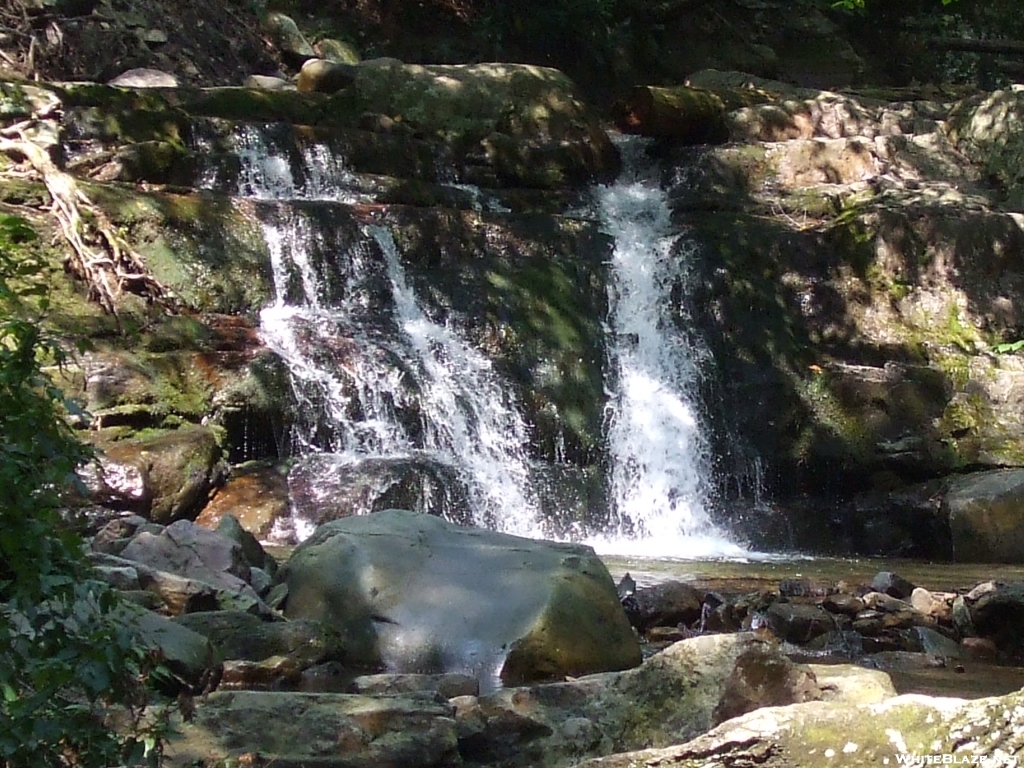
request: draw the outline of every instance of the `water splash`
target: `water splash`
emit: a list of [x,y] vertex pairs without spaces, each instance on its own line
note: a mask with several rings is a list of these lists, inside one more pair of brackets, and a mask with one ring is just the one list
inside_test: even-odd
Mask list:
[[658,557],[736,556],[744,552],[710,521],[710,452],[699,406],[700,362],[709,356],[696,337],[688,331],[678,298],[689,296],[690,261],[695,249],[672,224],[666,195],[639,156],[642,147],[634,140],[621,144],[629,171],[617,183],[597,189],[597,205],[605,230],[615,239],[609,291],[610,397],[607,438],[611,460],[610,494],[615,518],[608,534],[590,540],[598,551]]

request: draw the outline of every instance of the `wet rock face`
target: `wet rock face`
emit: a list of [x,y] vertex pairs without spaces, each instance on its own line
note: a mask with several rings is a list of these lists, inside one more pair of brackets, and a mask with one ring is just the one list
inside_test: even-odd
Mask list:
[[461,524],[471,524],[472,520],[466,516],[468,494],[463,482],[451,468],[427,457],[364,459],[355,460],[328,454],[312,454],[299,460],[287,475],[292,526],[307,526],[311,529],[321,524],[353,515],[362,515],[389,509],[413,509]]
[[343,519],[323,526],[297,550],[278,576],[289,592],[283,609],[288,618],[319,619],[347,637],[355,658],[409,672],[465,671],[492,685],[498,679],[511,684],[628,667],[640,662],[639,646],[624,616],[607,570],[588,548],[535,542],[479,529],[457,528],[435,517],[391,510],[362,517]]

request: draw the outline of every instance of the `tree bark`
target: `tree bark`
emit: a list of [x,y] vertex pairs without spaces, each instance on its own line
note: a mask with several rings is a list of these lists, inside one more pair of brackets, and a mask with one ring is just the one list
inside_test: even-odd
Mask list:
[[660,87],[654,86],[636,86],[626,99],[613,107],[613,114],[617,126],[622,132],[672,140],[684,144],[722,143],[728,139],[728,131],[724,116],[729,111],[770,101],[773,96],[766,92],[749,88],[716,88],[712,90],[687,86]]
[[624,102],[618,103],[614,109],[616,126],[623,132],[679,141],[685,144],[716,143],[726,140],[727,134],[724,122],[725,106],[722,100],[712,92],[683,86],[668,88],[649,86],[637,86]]

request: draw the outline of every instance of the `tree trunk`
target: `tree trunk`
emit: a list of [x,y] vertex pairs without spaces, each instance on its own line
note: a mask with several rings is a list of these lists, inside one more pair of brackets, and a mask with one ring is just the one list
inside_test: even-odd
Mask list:
[[620,130],[627,133],[675,140],[685,144],[714,143],[724,141],[727,136],[724,120],[725,105],[713,92],[681,86],[672,88],[648,86],[637,86],[626,100],[615,106],[615,121]]

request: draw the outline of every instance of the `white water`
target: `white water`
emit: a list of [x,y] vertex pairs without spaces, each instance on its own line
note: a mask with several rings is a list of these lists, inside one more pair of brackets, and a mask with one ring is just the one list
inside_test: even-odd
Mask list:
[[[298,429],[294,437],[298,455],[327,450],[352,463],[367,458],[429,457],[433,462],[453,468],[465,483],[471,508],[470,517],[476,524],[526,536],[541,536],[537,501],[531,497],[526,456],[527,427],[486,358],[463,340],[454,324],[438,324],[429,319],[407,279],[394,238],[386,226],[363,226],[361,238],[340,258],[333,259],[344,274],[326,274],[311,257],[311,251],[336,248],[304,213],[284,204],[264,224],[278,299],[261,313],[261,332],[267,344],[287,362],[300,409],[306,416],[306,429]],[[235,139],[242,166],[240,193],[262,200],[311,199],[353,201],[345,187],[346,173],[341,163],[325,164],[322,157],[305,157],[305,166],[310,169],[306,183],[296,184],[289,160],[274,153],[258,130],[248,130]],[[382,259],[391,305],[382,307],[370,283],[379,273]],[[297,520],[293,530],[300,540],[310,532]],[[305,298],[293,304],[286,297],[299,293]],[[383,331],[383,325],[393,326],[397,333]]]
[[612,531],[588,541],[601,553],[653,557],[734,557],[746,554],[710,521],[710,455],[699,405],[700,363],[709,356],[696,338],[682,327],[686,308],[673,305],[673,289],[685,304],[693,249],[672,225],[669,203],[653,169],[644,175],[639,143],[635,139],[621,143],[627,171],[617,183],[597,190],[598,211],[605,231],[615,239],[609,290],[610,399],[607,437],[611,463],[610,493],[615,519]]
[[467,344],[450,325],[438,325],[426,317],[406,279],[393,238],[386,228],[376,226],[369,228],[386,258],[399,327],[404,331],[414,360],[420,372],[420,396],[425,415],[425,449],[456,460],[469,473],[471,499],[474,503],[473,517],[481,525],[516,534],[541,536],[536,501],[528,497],[529,473],[526,460],[527,430],[523,419],[505,393],[487,358]]

